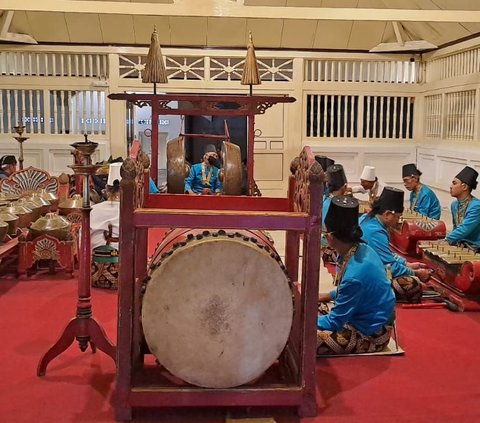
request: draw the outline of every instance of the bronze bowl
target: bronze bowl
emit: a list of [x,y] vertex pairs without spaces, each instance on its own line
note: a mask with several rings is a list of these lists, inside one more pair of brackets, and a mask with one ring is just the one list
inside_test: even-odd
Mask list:
[[73,196],[62,201],[59,203],[58,207],[60,214],[65,215],[67,215],[73,212],[82,210],[83,202],[82,196],[79,194],[74,194]]
[[9,224],[5,222],[2,220],[0,220],[0,242],[4,242],[3,241],[8,232]]
[[69,221],[64,217],[59,215],[55,213],[48,213],[30,225],[30,229],[34,238],[44,235],[49,235],[54,237],[61,241],[69,238],[71,233],[70,229],[71,225]]
[[52,211],[56,211],[58,207],[59,199],[57,195],[44,189],[43,189],[41,190],[40,190],[39,194],[41,197],[49,202],[51,206],[50,209]]
[[49,201],[43,198],[40,194],[41,193],[32,193],[31,195],[27,197],[27,199],[33,202],[38,205],[39,205],[40,209],[40,215],[44,215],[50,211],[51,206]]
[[0,213],[0,221],[7,223],[7,233],[10,235],[15,235],[16,233],[17,228],[19,220],[18,216],[12,213],[5,210],[1,210]]
[[33,222],[37,220],[40,216],[41,207],[38,203],[34,202],[29,199],[25,197],[19,199],[16,203],[21,205],[31,210],[32,212],[32,216],[31,221]]
[[9,206],[3,209],[11,214],[18,216],[19,219],[16,225],[20,228],[28,228],[28,227],[32,221],[33,211],[30,209],[17,202],[12,202]]

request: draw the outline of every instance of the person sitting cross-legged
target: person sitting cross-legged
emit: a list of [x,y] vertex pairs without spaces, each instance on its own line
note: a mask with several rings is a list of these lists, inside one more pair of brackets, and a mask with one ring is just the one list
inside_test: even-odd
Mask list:
[[453,230],[447,235],[446,240],[449,244],[454,245],[461,244],[480,252],[480,200],[472,195],[472,191],[477,187],[477,182],[478,172],[467,165],[453,180],[450,189],[450,193],[456,200],[451,203],[451,210],[453,222]]
[[423,268],[423,264],[417,263],[409,263],[402,257],[392,252],[389,241],[389,228],[398,225],[399,220],[403,212],[404,191],[388,186],[383,189],[382,194],[374,204],[370,212],[361,216],[359,222],[363,232],[363,240],[367,242],[369,246],[373,248],[380,258],[386,269],[387,267],[391,270],[392,285],[398,301],[410,303],[417,303],[421,301],[422,291],[422,285],[420,281],[427,281],[430,275],[430,270]]
[[403,165],[402,170],[402,176],[404,185],[407,190],[410,191],[410,209],[423,215],[436,220],[440,219],[441,211],[441,205],[436,195],[430,187],[420,182],[420,177],[422,173],[416,166],[414,163]]
[[333,307],[328,313],[317,316],[317,356],[336,354],[350,354],[382,351],[388,344],[391,333],[395,303],[395,296],[381,260],[372,248],[362,241],[362,232],[358,224],[359,203],[356,199],[348,196],[338,196],[333,198],[325,219],[326,235],[329,246],[337,251],[339,259],[336,277],[337,288],[329,293],[319,295],[319,302],[335,301]]
[[209,144],[205,147],[205,151],[202,162],[193,165],[190,170],[189,176],[185,178],[184,189],[185,193],[192,194],[220,195],[222,189],[222,185],[219,179],[219,168],[218,170],[219,161],[215,146],[213,144]]

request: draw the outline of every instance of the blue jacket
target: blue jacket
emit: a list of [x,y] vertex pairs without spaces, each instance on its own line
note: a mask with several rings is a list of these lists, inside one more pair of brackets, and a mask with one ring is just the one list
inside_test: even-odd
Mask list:
[[413,191],[410,194],[410,209],[428,217],[434,219],[440,219],[441,212],[441,208],[440,203],[436,195],[431,188],[427,186],[422,184],[421,188],[418,194],[418,200],[417,197],[417,193]]
[[446,238],[449,244],[456,244],[461,241],[466,241],[477,246],[480,246],[480,200],[473,196],[469,204],[468,204],[466,212],[462,222],[458,225],[457,219],[458,201],[452,202],[451,209],[453,224],[453,229]]
[[202,179],[202,163],[197,163],[192,166],[189,175],[185,180],[184,190],[187,191],[191,190],[195,193],[199,193],[201,194],[204,188],[210,188],[213,194],[221,191],[222,187],[218,177],[219,169],[213,166],[206,168],[207,175],[213,168],[213,173],[210,179],[210,183],[204,185]]
[[365,335],[370,335],[376,332],[392,318],[395,305],[395,295],[386,274],[385,269],[377,255],[368,245],[361,243],[354,255],[347,264],[342,279],[339,284],[338,289],[330,293],[335,302],[334,306],[328,314],[317,317],[317,327],[321,330],[339,331],[347,322]]
[[359,220],[360,226],[363,232],[363,239],[368,245],[374,249],[385,266],[390,265],[392,274],[394,278],[406,275],[411,276],[415,275],[414,271],[406,266],[406,260],[398,255],[393,253],[389,244],[389,235],[387,227],[379,220],[377,216],[370,217],[368,214],[363,214]]

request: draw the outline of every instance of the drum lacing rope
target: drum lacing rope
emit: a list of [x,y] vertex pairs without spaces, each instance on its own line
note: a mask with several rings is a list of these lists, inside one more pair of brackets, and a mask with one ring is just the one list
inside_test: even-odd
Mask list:
[[150,265],[150,269],[149,273],[142,282],[142,286],[141,293],[145,293],[146,285],[151,278],[151,273],[161,265],[164,260],[170,256],[176,251],[182,249],[195,240],[199,240],[210,237],[219,238],[224,237],[231,238],[240,238],[245,242],[254,244],[260,249],[266,252],[278,263],[280,268],[287,277],[287,279],[290,287],[293,284],[288,276],[287,270],[280,257],[276,251],[271,249],[270,247],[259,242],[257,238],[248,236],[238,232],[229,232],[222,230],[211,232],[206,230],[199,234],[188,234],[185,241],[174,243],[169,251],[162,253],[159,260],[154,264]]

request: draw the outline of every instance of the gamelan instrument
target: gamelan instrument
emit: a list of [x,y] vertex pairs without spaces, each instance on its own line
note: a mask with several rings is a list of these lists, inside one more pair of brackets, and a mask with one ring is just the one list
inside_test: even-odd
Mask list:
[[290,333],[293,315],[292,291],[284,266],[274,248],[271,240],[265,232],[254,230],[206,230],[177,228],[169,232],[158,246],[150,264],[149,274],[145,283],[141,314],[141,322],[146,343],[160,364],[176,377],[190,384],[212,388],[229,388],[247,383],[261,376],[277,359],[284,349]]
[[[185,136],[180,136],[167,142],[167,192],[177,194],[184,193],[184,180],[189,175],[190,167],[186,159],[185,140]],[[222,183],[224,194],[229,195],[241,195],[242,187],[242,167],[240,146],[228,141],[222,141],[221,156],[223,166],[219,172],[219,178]]]
[[424,241],[418,243],[418,252],[422,255],[422,259],[427,265],[433,269],[432,276],[429,283],[432,287],[450,300],[459,305],[461,310],[480,310],[480,254],[475,252],[468,248],[457,246],[452,246],[445,242],[446,241]]
[[446,226],[444,222],[440,220],[435,220],[416,212],[407,209],[403,214],[398,225],[390,230],[390,242],[393,248],[405,255],[412,256],[417,256],[417,242],[425,240],[433,240],[444,239],[446,235]]

